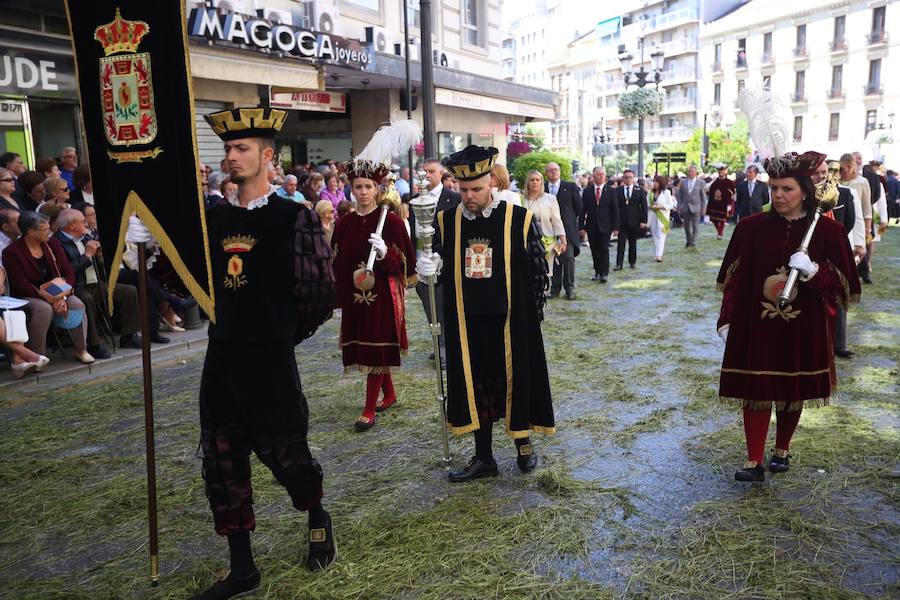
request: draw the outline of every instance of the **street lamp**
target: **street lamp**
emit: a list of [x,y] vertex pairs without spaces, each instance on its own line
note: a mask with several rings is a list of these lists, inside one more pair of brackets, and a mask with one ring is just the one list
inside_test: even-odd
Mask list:
[[[652,71],[644,71],[644,46],[643,36],[637,39],[640,52],[639,70],[632,71],[634,56],[630,53],[626,52],[619,55],[619,60],[624,76],[624,81],[626,88],[630,85],[634,85],[639,88],[643,88],[651,82],[658,88],[661,80],[661,73],[664,63],[664,53],[659,47],[650,54]],[[644,129],[644,116],[640,115],[638,122],[638,176],[642,177],[644,173],[644,156],[643,151]]]
[[[612,141],[611,128],[609,127],[604,128],[603,123],[595,123],[593,127],[593,135],[595,148],[599,145],[604,145]],[[605,152],[597,152],[601,160],[601,166],[605,166],[604,162]]]

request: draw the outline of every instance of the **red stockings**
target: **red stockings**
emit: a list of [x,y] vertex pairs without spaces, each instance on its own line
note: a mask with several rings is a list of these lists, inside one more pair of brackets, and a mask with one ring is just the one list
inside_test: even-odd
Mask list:
[[[744,407],[743,412],[743,420],[748,456],[748,460],[762,463],[771,414],[771,409],[756,411]],[[787,451],[790,446],[790,442],[801,415],[802,409],[795,411],[776,411],[776,448]]]

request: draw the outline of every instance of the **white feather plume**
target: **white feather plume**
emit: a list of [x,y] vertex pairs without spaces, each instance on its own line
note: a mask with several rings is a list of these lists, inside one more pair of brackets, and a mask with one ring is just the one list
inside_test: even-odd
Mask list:
[[749,133],[761,159],[770,159],[770,169],[778,171],[777,164],[787,151],[788,137],[788,125],[781,115],[782,105],[770,90],[746,88],[740,93],[738,99],[738,106],[747,118]]
[[383,126],[377,130],[369,142],[357,156],[354,161],[361,162],[379,163],[385,165],[390,165],[393,157],[404,155],[416,144],[422,139],[422,129],[415,121],[408,119],[392,119],[390,124]]

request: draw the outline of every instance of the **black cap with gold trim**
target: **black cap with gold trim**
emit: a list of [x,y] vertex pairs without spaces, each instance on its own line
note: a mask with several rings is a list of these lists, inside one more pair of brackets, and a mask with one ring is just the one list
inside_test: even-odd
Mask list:
[[441,160],[441,164],[457,179],[461,181],[471,181],[490,174],[493,167],[499,156],[499,149],[492,147],[483,147],[471,145],[460,151],[453,153]]
[[244,107],[211,113],[203,116],[215,133],[224,141],[245,138],[265,138],[274,139],[277,133],[281,131],[287,116],[287,111],[278,109],[259,107]]

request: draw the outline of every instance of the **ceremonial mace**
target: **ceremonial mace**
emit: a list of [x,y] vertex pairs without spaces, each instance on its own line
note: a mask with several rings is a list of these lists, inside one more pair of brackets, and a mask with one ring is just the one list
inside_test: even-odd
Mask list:
[[[442,428],[443,460],[445,468],[449,470],[451,460],[449,446],[449,436],[446,409],[446,398],[441,361],[440,343],[441,325],[438,319],[436,304],[435,275],[427,276],[428,295],[431,319],[429,324],[432,336],[437,384],[439,411]],[[421,233],[420,237],[424,245],[424,254],[430,261],[433,257],[432,242],[435,231],[433,224],[437,202],[430,194],[421,194],[410,202],[410,207],[414,214]],[[418,171],[419,189],[424,191],[426,184],[424,171]]]
[[[817,206],[811,222],[808,227],[797,251],[808,255],[808,247],[821,215],[833,209],[839,196],[836,180],[830,175],[816,186],[815,196],[817,201]],[[785,284],[777,299],[779,307],[783,309],[791,303],[800,273],[798,269],[792,267]]]
[[[390,179],[384,190],[378,193],[376,201],[380,209],[379,219],[374,233],[381,236],[387,216],[389,211],[398,209],[401,203],[400,197],[395,187],[393,179]],[[353,272],[353,278],[354,286],[361,291],[366,292],[371,290],[375,286],[374,269],[373,271],[377,253],[375,247],[373,246],[368,257],[365,267],[361,267]]]

